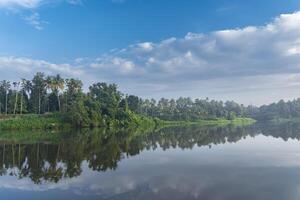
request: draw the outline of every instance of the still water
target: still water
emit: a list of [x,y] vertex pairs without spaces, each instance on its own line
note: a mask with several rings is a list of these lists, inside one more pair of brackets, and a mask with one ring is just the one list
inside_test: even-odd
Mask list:
[[[294,124],[273,125],[259,124],[250,126],[244,127],[197,127],[167,128],[153,133],[125,132],[113,133],[102,130],[85,130],[69,133],[0,133],[0,199],[41,199],[45,200],[76,199],[90,200],[99,199],[150,199],[176,199],[192,200],[196,199],[215,200],[251,200],[255,199],[268,200],[300,200],[300,125]],[[27,134],[33,134],[29,140]]]

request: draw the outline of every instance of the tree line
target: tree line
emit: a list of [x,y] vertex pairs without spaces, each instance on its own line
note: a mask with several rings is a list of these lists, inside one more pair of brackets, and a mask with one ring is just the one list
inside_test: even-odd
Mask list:
[[60,75],[52,76],[45,76],[45,74],[38,72],[33,78],[32,80],[23,79],[20,81],[11,82],[7,80],[0,81],[0,114],[6,114],[4,115],[13,114],[26,114],[30,113],[41,114],[48,112],[63,111],[67,111],[68,104],[70,104],[73,99],[75,95],[79,94],[82,89],[82,83],[80,80],[72,79],[63,79]]
[[144,99],[146,100],[140,99],[138,106],[132,108],[139,113],[154,117],[157,117],[164,120],[186,120],[193,121],[201,119],[205,120],[206,119],[225,118],[230,120],[236,117],[241,117],[245,116],[246,112],[246,108],[244,106],[237,103],[233,101],[225,101],[227,102],[205,99],[194,99],[181,97],[177,99],[168,99],[162,98],[158,101],[151,99],[152,100]]
[[279,118],[300,118],[300,99],[285,102],[284,100],[268,105],[264,105],[259,107],[250,105],[246,107],[233,101],[225,101],[227,102],[205,99],[194,99],[181,97],[177,99],[170,99],[162,98],[158,100],[152,99],[144,99],[134,95],[126,95],[119,91],[117,84],[109,84],[102,82],[95,83],[90,86],[87,92],[83,92],[83,84],[81,80],[72,78],[65,79],[59,75],[51,76],[47,76],[43,73],[37,72],[31,80],[23,79],[13,82],[6,80],[0,81],[0,118],[9,115],[35,114],[58,113],[65,114],[69,120],[78,125],[98,125],[110,122],[115,122],[130,123],[130,121],[138,120],[135,114],[157,118],[164,120],[187,120],[192,121],[202,119],[211,119],[220,118],[233,119],[236,117],[251,117],[260,120],[267,120]]
[[222,118],[232,119],[239,117],[247,116],[248,108],[233,101],[229,101],[225,102],[206,99],[197,99],[193,100],[190,98],[167,99],[163,98],[157,101],[153,99],[143,99],[134,95],[126,95],[119,91],[117,84],[109,84],[101,82],[92,84],[89,88],[87,92],[83,92],[83,84],[81,80],[72,78],[65,79],[59,75],[51,76],[47,76],[43,73],[39,72],[34,75],[33,80],[22,79],[16,82],[11,82],[7,80],[0,81],[0,114],[2,117],[6,115],[38,114],[55,113],[59,113],[63,114],[71,121],[80,126],[90,125],[97,126],[107,122],[120,123],[127,123],[138,120],[138,116],[147,116],[157,118],[164,120],[192,120]]
[[276,103],[272,103],[268,105],[263,105],[259,107],[255,106],[249,106],[247,110],[247,114],[248,116],[256,119],[262,121],[266,120],[279,119],[283,118],[286,119],[296,118],[300,118],[300,98],[288,101],[280,100],[280,101]]

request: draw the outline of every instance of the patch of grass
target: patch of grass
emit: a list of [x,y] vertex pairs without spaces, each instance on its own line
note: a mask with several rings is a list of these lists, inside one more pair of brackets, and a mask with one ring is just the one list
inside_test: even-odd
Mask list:
[[56,129],[63,128],[68,126],[68,124],[64,123],[62,119],[59,116],[55,115],[25,115],[23,116],[17,116],[5,119],[0,120],[0,130],[37,130],[44,129],[42,130],[51,129]]
[[199,125],[203,126],[210,125],[227,125],[231,124],[236,125],[248,125],[252,124],[256,122],[257,121],[251,118],[236,118],[232,120],[230,120],[222,118],[218,118],[216,119],[206,120],[188,121],[163,121],[162,120],[161,125],[166,126],[180,126],[195,125]]

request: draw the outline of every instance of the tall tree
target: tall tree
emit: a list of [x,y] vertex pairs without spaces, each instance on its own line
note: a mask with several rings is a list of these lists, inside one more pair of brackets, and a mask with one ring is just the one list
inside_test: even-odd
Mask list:
[[18,94],[19,90],[18,92],[19,88],[20,82],[13,82],[14,87],[15,91],[15,98],[14,107],[14,111],[13,112],[15,116],[16,112],[18,101]]
[[46,84],[45,77],[44,73],[38,72],[38,74],[37,72],[32,80],[32,86],[31,99],[33,103],[33,110],[39,114],[41,114],[41,105],[43,100],[45,99],[46,95]]
[[9,81],[5,80],[4,80],[0,82],[2,83],[1,84],[4,90],[5,94],[5,113],[7,116],[8,112],[8,92],[10,89],[11,85]]
[[114,118],[116,114],[119,104],[121,100],[122,96],[121,92],[118,91],[118,88],[116,84],[96,83],[89,87],[90,90],[89,95],[94,99],[101,103],[101,111],[103,115],[106,115],[112,118]]
[[68,105],[69,101],[72,105],[72,103],[75,99],[78,94],[82,93],[82,90],[83,84],[81,80],[70,78],[72,79],[66,79],[66,85],[67,89],[66,93],[67,93],[66,98],[66,102]]
[[30,92],[32,87],[31,83],[32,82],[23,78],[21,81],[21,97],[20,110],[20,114],[24,113],[23,112],[24,105],[23,107],[24,100],[22,99],[24,99],[24,95],[26,95],[27,96],[29,92]]
[[61,110],[61,104],[59,94],[61,92],[59,91],[64,89],[64,83],[65,83],[63,78],[58,74],[55,76],[53,76],[47,77],[46,81],[49,86],[49,87],[56,96],[57,97],[58,109],[60,112]]

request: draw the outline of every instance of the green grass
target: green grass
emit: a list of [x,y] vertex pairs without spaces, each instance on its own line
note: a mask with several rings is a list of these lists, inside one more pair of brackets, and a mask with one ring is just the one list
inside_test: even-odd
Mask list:
[[[125,123],[125,126],[122,121],[111,128],[115,129],[124,128],[129,128],[143,130],[147,130],[159,128],[167,126],[177,126],[200,125],[226,125],[230,124],[239,125],[247,125],[251,124],[255,122],[255,120],[248,118],[237,118],[230,120],[220,118],[208,120],[188,121],[164,121],[157,118],[153,118],[145,116],[141,116],[133,113],[131,113],[130,117],[130,121]],[[64,120],[62,116],[58,114],[52,114],[50,115],[28,115],[18,116],[6,118],[0,120],[0,131],[7,130],[56,130],[70,128],[71,125],[67,123],[64,123]]]
[[59,129],[68,126],[67,124],[63,123],[62,119],[56,115],[47,115],[43,116],[37,115],[25,115],[23,116],[18,116],[0,120],[0,130],[37,130],[44,129],[42,130],[51,129]]
[[[0,141],[17,142],[29,143],[42,142],[50,142],[55,143],[61,141],[65,137],[69,137],[71,132],[75,132],[78,130],[69,129],[65,129],[66,124],[62,123],[62,119],[56,115],[43,116],[33,115],[27,115],[22,117],[18,117],[2,120],[0,120]],[[237,118],[233,120],[220,119],[208,120],[201,120],[193,122],[187,121],[163,121],[156,118],[152,118],[143,116],[136,115],[134,120],[135,122],[133,126],[129,127],[121,127],[110,129],[107,131],[118,132],[130,132],[134,136],[151,133],[159,130],[166,127],[185,126],[225,126],[231,124],[238,126],[253,124],[255,120],[248,118]]]
[[161,125],[168,126],[180,126],[195,125],[199,125],[203,126],[210,125],[227,125],[231,124],[236,125],[248,125],[252,124],[256,122],[257,121],[251,118],[236,118],[232,120],[225,119],[221,118],[216,118],[218,119],[207,120],[189,121],[163,121],[162,120]]

